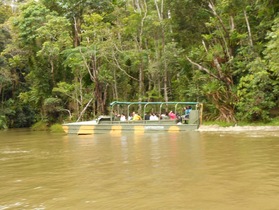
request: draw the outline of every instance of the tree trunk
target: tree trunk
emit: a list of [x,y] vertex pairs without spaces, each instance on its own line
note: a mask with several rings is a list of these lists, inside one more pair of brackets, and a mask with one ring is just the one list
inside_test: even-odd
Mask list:
[[82,117],[84,113],[93,99],[93,97],[87,104],[83,110],[81,112],[77,120],[77,122],[80,121],[80,120]]
[[231,104],[230,101],[234,101],[234,97],[235,99],[236,97],[230,90],[226,91],[219,90],[218,92],[210,93],[208,96],[209,101],[213,101],[212,102],[219,111],[219,116],[216,120],[228,122],[236,122],[235,115],[235,106],[232,102]]
[[74,37],[73,42],[74,40],[74,47],[76,47],[80,45],[80,39],[79,34],[81,34],[81,23],[80,18],[78,18],[74,17],[74,29],[73,33]]
[[163,89],[164,99],[167,103],[169,99],[168,92],[168,67],[166,57],[165,39],[165,32],[163,22],[164,17],[163,16],[164,4],[164,0],[161,0],[161,7],[159,8],[157,0],[154,0],[154,1],[156,8],[158,16],[159,21],[161,26],[162,44],[162,54],[165,55],[161,57],[163,57],[162,65],[163,63],[163,73],[164,71],[163,78]]
[[116,100],[118,100],[119,97],[118,96],[117,82],[116,73],[115,67],[113,71],[114,80],[114,84],[113,88],[114,86],[113,91],[114,89],[113,94],[113,98]]
[[[139,4],[137,6],[140,11],[140,14],[142,14],[142,9],[143,11],[143,13],[141,21],[139,37],[138,36],[139,40],[138,46],[139,48],[139,54],[141,58],[140,57],[141,62],[139,68],[139,96],[138,100],[141,101],[142,101],[144,94],[144,61],[142,57],[143,56],[142,51],[143,53],[143,32],[144,22],[147,16],[147,7],[146,0],[144,0],[143,3],[143,5],[139,6],[138,6]],[[141,109],[141,107],[138,108]],[[139,3],[138,1],[136,2]]]
[[[206,68],[187,57],[187,59],[192,65],[196,66],[199,70],[204,72],[209,75],[210,78],[216,80],[220,82],[220,87],[224,87],[223,88],[219,88],[216,90],[212,90],[212,92],[208,92],[207,95],[209,101],[211,101],[219,111],[219,115],[218,120],[222,121],[231,122],[236,122],[234,109],[235,105],[234,105],[237,100],[237,96],[234,95],[232,85],[233,87],[233,83],[230,76],[229,75],[225,75],[221,72],[220,66],[215,68],[219,68],[216,74],[211,71],[210,69]],[[214,61],[217,62],[219,66],[219,64],[218,61]]]
[[246,11],[245,9],[244,11],[244,15],[247,27],[249,40],[250,46],[253,47],[253,43],[251,30],[248,18]]

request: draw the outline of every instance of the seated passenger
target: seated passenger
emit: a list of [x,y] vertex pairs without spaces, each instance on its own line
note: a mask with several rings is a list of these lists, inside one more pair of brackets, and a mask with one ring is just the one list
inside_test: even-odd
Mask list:
[[178,114],[176,114],[176,123],[178,124],[182,124],[182,117]]
[[185,109],[185,118],[189,118],[189,115],[192,109],[192,107],[191,106],[187,106]]
[[136,114],[138,113],[133,112],[133,120],[141,120],[143,119],[139,116],[141,115]]
[[165,113],[161,114],[161,119],[165,120],[163,119],[169,119],[168,114],[169,113],[163,114]]
[[175,120],[176,118],[176,114],[171,111],[169,113],[169,117],[171,120]]
[[126,117],[122,112],[120,119],[120,121],[126,121]]
[[152,113],[150,117],[150,120],[159,120],[158,116],[156,114]]
[[150,116],[149,113],[146,113],[144,116],[144,120],[150,120]]

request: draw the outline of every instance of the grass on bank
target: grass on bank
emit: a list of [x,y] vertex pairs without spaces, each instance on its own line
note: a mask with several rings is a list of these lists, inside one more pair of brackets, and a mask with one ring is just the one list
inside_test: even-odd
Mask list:
[[64,131],[61,124],[54,124],[50,127],[50,131],[53,133],[64,133]]
[[53,133],[63,133],[64,131],[61,124],[54,124],[50,126],[48,125],[49,124],[43,121],[40,121],[36,123],[30,128],[34,131],[49,131]]
[[42,121],[39,121],[37,122],[33,125],[32,125],[31,129],[34,131],[48,131],[49,129],[49,128],[46,122]]
[[224,127],[237,126],[235,125],[240,126],[279,126],[279,118],[273,118],[271,121],[267,122],[248,122],[240,121],[236,123],[231,122],[213,121],[208,121],[204,120],[202,123],[202,125],[208,126],[213,125],[217,125],[221,127]]

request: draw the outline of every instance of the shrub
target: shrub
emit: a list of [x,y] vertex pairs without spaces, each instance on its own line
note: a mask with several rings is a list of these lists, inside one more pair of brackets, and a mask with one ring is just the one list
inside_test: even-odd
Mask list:
[[51,132],[56,133],[60,133],[64,132],[64,131],[61,124],[53,124],[50,128]]
[[36,123],[30,128],[34,131],[45,131],[49,130],[48,124],[47,123],[43,121],[40,121]]
[[4,116],[0,116],[0,129],[6,129],[7,127],[6,117]]

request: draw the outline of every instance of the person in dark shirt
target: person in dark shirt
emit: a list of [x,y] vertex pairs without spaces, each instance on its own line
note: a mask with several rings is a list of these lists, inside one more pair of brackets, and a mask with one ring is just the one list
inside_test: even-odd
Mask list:
[[149,113],[146,113],[144,116],[144,120],[150,120],[150,116]]

